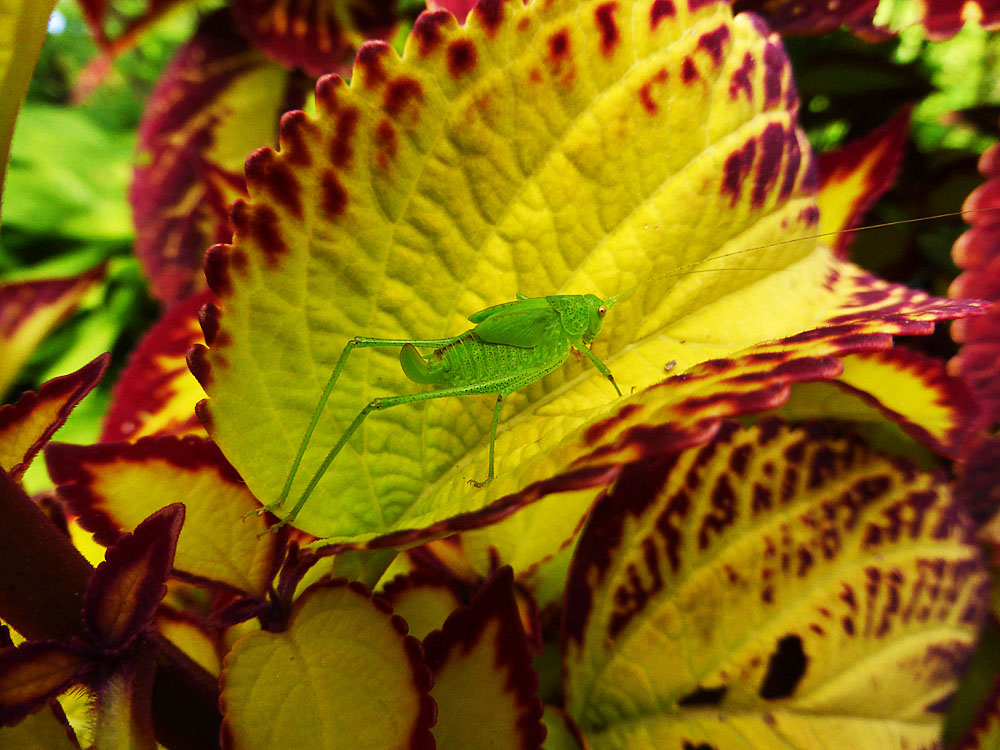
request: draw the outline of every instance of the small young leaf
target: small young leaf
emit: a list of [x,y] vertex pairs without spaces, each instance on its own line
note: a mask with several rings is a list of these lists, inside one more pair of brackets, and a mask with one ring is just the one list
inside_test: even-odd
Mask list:
[[184,506],[178,503],[160,509],[137,526],[134,533],[124,535],[108,550],[105,561],[98,566],[91,580],[84,598],[84,621],[96,645],[109,653],[124,647],[149,624],[157,605],[166,592],[165,583],[172,569],[176,543],[184,520]]

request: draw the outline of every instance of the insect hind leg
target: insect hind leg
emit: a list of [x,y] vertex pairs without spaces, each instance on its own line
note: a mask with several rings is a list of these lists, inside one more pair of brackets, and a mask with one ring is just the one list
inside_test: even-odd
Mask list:
[[498,394],[494,411],[491,431],[489,451],[489,465],[488,476],[484,481],[468,480],[469,484],[475,487],[480,488],[484,487],[492,481],[494,477],[494,464],[495,442],[499,419],[503,401],[509,393],[502,392]]

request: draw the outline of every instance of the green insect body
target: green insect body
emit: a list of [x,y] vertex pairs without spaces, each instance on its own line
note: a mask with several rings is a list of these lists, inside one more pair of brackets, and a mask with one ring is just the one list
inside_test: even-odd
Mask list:
[[[622,395],[608,367],[591,352],[588,345],[599,334],[605,315],[612,307],[642,287],[668,277],[696,273],[726,271],[767,271],[776,269],[724,268],[689,270],[704,263],[775,246],[885,226],[875,225],[796,238],[706,258],[655,276],[606,300],[593,295],[558,295],[534,298],[518,295],[517,299],[481,310],[467,318],[475,327],[455,337],[423,340],[356,337],[347,343],[317,404],[278,499],[261,509],[275,511],[284,505],[306,449],[320,417],[351,352],[362,347],[401,347],[400,361],[403,372],[411,380],[437,389],[413,394],[376,398],[364,407],[332,447],[287,515],[277,525],[293,522],[335,458],[371,412],[415,402],[457,396],[497,394],[490,435],[488,476],[482,481],[469,481],[480,488],[494,478],[494,450],[502,403],[507,396],[552,372],[564,363],[574,349],[584,355],[613,386],[618,395]],[[894,222],[903,224],[977,212],[973,210]],[[431,350],[426,356],[419,349]]]
[[[399,396],[376,398],[363,408],[330,451],[289,513],[282,519],[281,524],[293,521],[334,459],[371,412],[414,402],[448,397],[497,394],[490,437],[488,477],[482,481],[469,480],[472,485],[482,487],[494,478],[495,439],[503,401],[507,396],[550,373],[564,363],[574,348],[585,355],[612,385],[618,395],[622,395],[609,369],[589,350],[589,344],[599,334],[606,312],[623,295],[607,300],[588,294],[529,298],[519,295],[517,300],[487,308],[468,317],[475,327],[453,338],[422,340],[403,340],[357,337],[348,342],[318,403],[278,500],[265,508],[275,510],[284,504],[313,431],[351,351],[358,348],[400,346],[400,362],[404,374],[415,383],[438,386],[437,390]],[[417,349],[433,349],[428,355],[422,356]]]

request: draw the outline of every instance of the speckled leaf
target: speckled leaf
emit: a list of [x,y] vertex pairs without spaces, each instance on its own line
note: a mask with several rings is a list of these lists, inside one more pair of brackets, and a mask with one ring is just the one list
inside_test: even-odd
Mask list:
[[103,270],[96,269],[76,277],[0,284],[0,399],[12,384],[20,369],[41,341],[57,324],[70,315],[85,294],[93,288],[103,274]]
[[270,62],[236,31],[226,10],[205,17],[194,37],[179,49],[150,97],[139,131],[139,158],[129,195],[137,230],[135,251],[151,281],[152,290],[160,299],[169,302],[181,299],[205,286],[202,265],[204,251],[212,242],[227,241],[232,235],[226,208],[234,199],[245,194],[245,184],[241,169],[246,154],[255,148],[274,142],[278,119],[285,103],[288,74],[279,66]]
[[[468,607],[461,608],[449,616],[442,629],[432,633],[424,639],[425,659],[434,676],[433,697],[438,707],[438,717],[434,732],[438,750],[461,750],[482,745],[488,737],[491,746],[523,750],[539,750],[546,731],[541,721],[543,706],[536,694],[538,679],[532,665],[527,639],[520,620],[514,594],[512,569],[508,566],[501,569],[473,598]],[[471,695],[477,696],[475,701],[468,700]]]
[[64,422],[74,407],[94,388],[104,375],[111,355],[103,354],[76,372],[47,381],[35,392],[26,392],[16,403],[0,406],[0,466],[13,479],[18,480],[35,456]]
[[721,748],[878,748],[931,747],[938,739],[945,708],[975,642],[987,602],[989,582],[968,522],[954,505],[944,478],[871,453],[858,439],[828,434],[820,427],[789,428],[773,419],[746,430],[729,423],[709,446],[626,468],[610,495],[597,505],[576,551],[564,601],[563,646],[567,707],[595,750],[683,746]]
[[353,750],[357,748],[430,750],[434,743],[429,729],[434,720],[434,705],[427,693],[431,683],[429,671],[422,663],[419,642],[406,634],[406,626],[380,599],[373,599],[362,586],[341,581],[313,586],[296,601],[286,632],[276,633],[257,631],[238,640],[226,658],[222,678],[223,746],[235,750],[268,747],[321,747],[327,750]]
[[298,68],[315,77],[330,72],[349,73],[351,60],[358,47],[368,39],[391,37],[397,22],[396,0],[257,0],[234,0],[233,12],[247,35],[262,50],[289,68]]
[[152,513],[182,499],[188,513],[173,561],[177,573],[194,580],[215,582],[252,595],[265,595],[276,554],[277,541],[274,534],[263,534],[267,526],[260,516],[243,517],[259,507],[241,479],[212,442],[199,438],[164,436],[140,439],[137,443],[105,443],[88,446],[55,443],[45,452],[50,475],[59,486],[59,494],[99,542],[109,545]]
[[175,304],[166,311],[155,325],[147,331],[119,377],[112,394],[111,404],[103,426],[100,442],[133,441],[145,436],[161,434],[205,436],[204,429],[194,413],[195,405],[205,394],[186,366],[186,353],[191,346],[205,340],[198,321],[199,310],[214,298],[207,291]]
[[93,641],[106,651],[113,652],[124,647],[149,625],[156,607],[166,592],[166,581],[172,570],[177,539],[184,521],[184,506],[178,502],[157,511],[141,522],[132,534],[124,534],[108,550],[105,561],[98,566],[90,580],[84,600],[83,621]]
[[[727,4],[662,0],[574,3],[556,0],[547,4],[485,3],[460,27],[441,10],[420,17],[401,61],[389,47],[373,43],[361,48],[350,87],[332,76],[318,84],[316,118],[293,113],[283,118],[281,154],[261,149],[247,163],[251,201],[234,206],[235,244],[211,249],[205,269],[222,311],[205,319],[218,336],[209,350],[195,348],[189,362],[211,398],[198,411],[210,433],[262,501],[275,499],[333,364],[351,335],[428,338],[461,333],[475,310],[524,295],[585,292],[611,295],[657,273],[722,253],[812,233],[817,219],[811,156],[794,118],[797,102],[784,50],[752,17],[731,18]],[[318,485],[295,525],[314,535],[359,543],[385,533],[427,528],[518,493],[538,495],[538,484],[576,459],[552,448],[620,406],[609,385],[584,359],[572,357],[566,365],[508,400],[497,441],[497,479],[484,490],[468,485],[485,471],[493,397],[457,398],[401,407],[369,419]],[[661,381],[670,362],[678,369],[822,325],[838,324],[843,335],[920,329],[912,322],[963,313],[866,276],[810,243],[792,243],[707,264],[697,270],[726,270],[673,277],[639,291],[613,309],[594,348],[629,394]],[[349,361],[301,466],[294,497],[358,410],[374,396],[415,392],[391,350],[357,352]],[[596,469],[547,492],[580,489],[608,479]],[[791,341],[776,360],[785,361],[808,340]]]

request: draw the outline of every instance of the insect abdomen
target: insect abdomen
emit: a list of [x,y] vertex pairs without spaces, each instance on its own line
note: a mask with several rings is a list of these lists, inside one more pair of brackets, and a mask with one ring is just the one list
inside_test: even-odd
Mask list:
[[435,351],[427,357],[426,364],[433,381],[422,380],[417,382],[446,383],[453,386],[483,383],[482,393],[499,392],[496,383],[517,377],[519,373],[531,372],[566,359],[569,349],[569,342],[564,336],[546,336],[536,347],[530,348],[483,342],[470,330],[450,344]]

